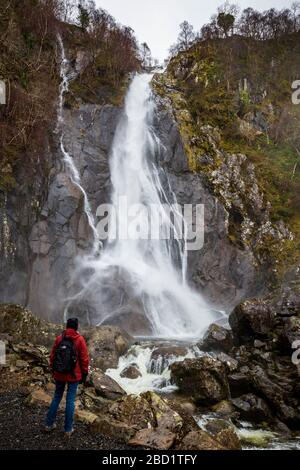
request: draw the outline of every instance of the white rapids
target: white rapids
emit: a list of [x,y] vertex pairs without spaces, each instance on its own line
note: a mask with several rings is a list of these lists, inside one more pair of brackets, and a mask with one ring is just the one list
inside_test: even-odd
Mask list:
[[[120,357],[117,369],[109,369],[104,373],[112,378],[125,390],[127,394],[139,394],[151,390],[162,393],[169,393],[174,392],[177,388],[170,380],[171,376],[170,367],[174,362],[180,362],[186,359],[192,359],[204,355],[195,344],[186,347],[186,352],[181,355],[175,355],[162,356],[164,355],[153,356],[157,348],[155,344],[150,342],[147,342],[132,346],[125,356]],[[128,366],[133,366],[140,372],[140,377],[134,379],[121,376],[123,372]]]

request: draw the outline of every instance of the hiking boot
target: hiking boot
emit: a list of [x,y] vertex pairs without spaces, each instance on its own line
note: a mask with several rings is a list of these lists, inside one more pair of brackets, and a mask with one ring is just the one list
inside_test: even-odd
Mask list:
[[74,429],[70,430],[72,431],[66,432],[65,430],[64,435],[64,436],[66,439],[70,439],[70,438],[74,432]]
[[44,431],[47,433],[49,433],[56,429],[57,425],[55,423],[51,426],[47,426],[47,424],[44,428]]

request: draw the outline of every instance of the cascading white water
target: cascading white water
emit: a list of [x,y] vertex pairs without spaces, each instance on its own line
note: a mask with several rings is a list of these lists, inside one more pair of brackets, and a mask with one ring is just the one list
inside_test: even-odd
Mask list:
[[[118,367],[114,369],[108,369],[105,373],[112,378],[129,394],[139,394],[147,391],[152,390],[162,393],[169,393],[177,390],[177,387],[171,383],[171,378],[170,365],[176,362],[180,362],[186,359],[197,358],[204,354],[199,349],[196,345],[190,345],[185,347],[183,352],[179,355],[178,354],[154,357],[152,353],[156,351],[157,346],[148,342],[143,343],[132,346],[125,356],[120,357]],[[126,368],[131,366],[135,367],[138,371],[140,376],[136,378],[123,377],[123,373]]]
[[65,148],[63,140],[64,137],[63,132],[63,110],[64,94],[69,90],[69,80],[68,73],[69,63],[66,57],[63,41],[60,34],[58,34],[57,39],[60,47],[61,57],[61,63],[60,72],[61,82],[59,90],[59,98],[57,124],[57,132],[60,132],[60,146],[66,168],[70,175],[73,182],[80,190],[83,195],[84,201],[84,209],[90,226],[93,232],[93,241],[92,254],[96,254],[99,249],[99,240],[98,233],[96,229],[95,222],[87,194],[82,185],[80,174],[72,158]]
[[[168,181],[162,169],[157,169],[156,160],[159,152],[163,151],[161,144],[153,129],[153,121],[155,110],[155,104],[152,98],[150,83],[151,76],[146,74],[136,75],[130,86],[126,97],[124,115],[116,130],[110,161],[112,189],[112,202],[117,212],[117,238],[110,237],[99,259],[87,259],[82,261],[82,268],[89,271],[88,279],[84,279],[82,289],[74,299],[78,300],[86,298],[93,303],[98,316],[98,325],[112,317],[111,295],[108,289],[117,273],[121,273],[126,283],[132,290],[132,295],[142,303],[143,312],[151,326],[153,335],[157,337],[197,337],[211,323],[216,319],[216,314],[195,291],[188,286],[186,280],[186,239],[178,240],[163,236],[169,233],[176,234],[177,226],[176,219],[173,223],[164,206],[176,203],[175,196],[167,185],[161,183]],[[123,239],[120,235],[126,213],[119,213],[120,200],[126,196],[128,208],[136,204],[149,208],[154,205],[163,217],[155,222],[159,225],[160,239],[145,239],[142,235],[133,239]],[[139,221],[140,227],[147,227],[149,211],[140,210],[135,216]],[[181,215],[178,211],[175,217],[180,222]]]

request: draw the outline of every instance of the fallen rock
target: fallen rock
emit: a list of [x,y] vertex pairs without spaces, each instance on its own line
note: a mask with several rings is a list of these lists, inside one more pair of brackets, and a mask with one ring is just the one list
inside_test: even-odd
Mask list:
[[244,394],[252,393],[253,389],[252,380],[248,369],[248,372],[245,372],[239,371],[232,374],[228,375],[228,380],[230,389],[230,393],[233,398],[238,397]]
[[52,400],[52,396],[51,396],[41,388],[37,388],[25,399],[26,404],[30,405],[43,404],[48,406],[51,404]]
[[275,320],[275,316],[271,308],[262,300],[250,300],[242,303],[235,308],[229,317],[229,322],[235,337],[239,342],[252,342],[255,338],[266,337],[270,332],[274,326]]
[[81,396],[81,400],[83,404],[85,409],[96,414],[101,413],[107,412],[107,408],[111,402],[108,400],[102,397],[97,395],[95,389],[91,387],[87,388],[85,388]]
[[103,326],[90,329],[85,329],[84,334],[86,338],[91,358],[92,365],[100,369],[104,372],[110,368],[116,368],[118,365],[119,358],[126,353],[133,342],[133,338],[124,331],[117,327],[113,326]]
[[234,427],[231,422],[223,419],[219,419],[209,419],[205,425],[205,430],[211,434],[219,443],[229,450],[241,450],[241,444],[237,434]]
[[222,446],[229,450],[242,450],[242,448],[240,440],[237,434],[232,426],[231,427],[225,428],[220,431],[216,434],[215,433],[214,437]]
[[192,431],[187,434],[175,449],[188,451],[193,450],[227,450],[223,445],[216,440],[206,432],[201,430],[196,431]]
[[171,448],[174,443],[176,439],[176,434],[166,429],[160,428],[154,428],[149,429],[144,429],[136,433],[134,437],[129,440],[128,444],[134,446],[144,447],[157,450],[167,450]]
[[107,375],[100,371],[94,371],[91,375],[91,381],[95,389],[97,395],[110,400],[114,400],[120,398],[127,393],[121,388],[117,382]]
[[98,417],[91,425],[90,428],[91,432],[100,434],[114,439],[120,441],[128,442],[137,432],[136,426],[127,423],[122,421],[118,421],[112,418],[108,415]]
[[121,399],[108,406],[104,413],[95,420],[91,426],[91,431],[102,434],[115,439],[127,442],[138,433],[137,432],[143,429],[154,428],[155,426],[155,422],[152,411],[149,404],[146,399],[140,396],[129,395],[124,397]]
[[155,427],[156,423],[152,410],[148,401],[142,396],[128,395],[130,396],[125,396],[121,399],[111,404],[108,411],[111,417],[116,420],[127,423],[129,425],[135,427],[136,431],[146,428]]
[[258,397],[253,394],[248,394],[231,400],[233,406],[239,413],[241,419],[248,421],[257,423],[270,421],[272,416],[270,410],[268,406],[264,400]]
[[27,369],[29,366],[28,362],[21,360],[17,360],[15,365],[16,365],[17,368],[23,369]]
[[48,369],[49,367],[49,352],[46,347],[34,345],[29,343],[19,343],[12,346],[13,350],[17,354],[22,357],[22,363],[26,358],[26,361],[32,365],[39,366]]
[[142,375],[137,365],[133,364],[132,364],[123,369],[123,370],[120,375],[123,378],[133,379],[132,380],[139,378]]
[[75,415],[75,419],[80,422],[91,425],[92,424],[95,422],[98,417],[97,415],[89,411],[85,410],[76,410]]
[[223,363],[211,357],[204,356],[196,359],[187,359],[182,362],[178,362],[171,365],[171,380],[178,386],[180,391],[186,395],[191,396],[197,404],[208,405],[217,403],[229,397],[229,387],[226,374],[226,369]]
[[237,370],[238,366],[238,361],[232,357],[223,352],[216,354],[216,359],[217,359],[224,364],[229,374]]
[[155,424],[157,428],[164,429],[172,432],[176,434],[181,430],[183,423],[181,416],[175,411],[169,407],[165,400],[155,393],[150,391],[142,394],[141,396],[146,399],[150,406],[155,420]]
[[215,413],[221,416],[228,417],[230,417],[234,415],[235,413],[235,409],[233,405],[230,401],[226,400],[222,400],[222,401],[213,406],[212,409]]
[[201,350],[206,351],[218,351],[229,352],[233,347],[233,336],[231,331],[223,327],[216,324],[211,324],[204,336],[202,341],[198,345]]

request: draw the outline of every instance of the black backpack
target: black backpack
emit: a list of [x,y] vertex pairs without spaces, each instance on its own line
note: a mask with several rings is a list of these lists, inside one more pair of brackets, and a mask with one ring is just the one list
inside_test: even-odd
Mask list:
[[62,335],[62,339],[56,348],[54,355],[53,366],[53,371],[61,373],[73,373],[76,365],[77,359],[76,349],[73,340],[70,338],[65,336],[65,331]]

